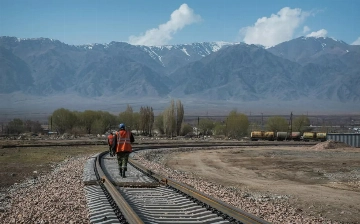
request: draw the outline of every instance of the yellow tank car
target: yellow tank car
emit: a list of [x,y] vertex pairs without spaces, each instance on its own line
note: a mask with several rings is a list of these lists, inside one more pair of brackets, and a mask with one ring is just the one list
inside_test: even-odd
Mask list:
[[273,141],[275,136],[274,132],[268,131],[269,132],[265,132],[263,138],[267,140]]
[[316,133],[314,132],[304,132],[303,135],[303,140],[306,141],[312,140],[316,140]]
[[316,132],[316,139],[322,141],[326,141],[326,137],[327,133],[322,132],[318,132],[317,134]]
[[251,141],[258,141],[259,139],[263,139],[264,133],[264,131],[252,131],[251,134]]

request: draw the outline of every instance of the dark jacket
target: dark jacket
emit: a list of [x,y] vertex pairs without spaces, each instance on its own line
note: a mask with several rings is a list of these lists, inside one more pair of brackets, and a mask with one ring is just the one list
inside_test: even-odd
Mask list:
[[[115,153],[116,152],[117,142],[117,138],[115,134],[113,142],[111,149],[113,153],[114,152]],[[130,141],[132,144],[135,140],[133,135],[131,131],[127,131],[130,132]],[[118,131],[119,132],[121,129],[118,130]]]

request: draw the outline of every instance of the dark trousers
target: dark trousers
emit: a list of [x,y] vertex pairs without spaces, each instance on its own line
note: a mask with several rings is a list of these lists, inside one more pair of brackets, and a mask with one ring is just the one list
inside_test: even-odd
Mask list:
[[130,152],[119,152],[117,153],[117,157],[119,168],[120,169],[124,169],[126,172],[127,168],[128,158],[129,158]]

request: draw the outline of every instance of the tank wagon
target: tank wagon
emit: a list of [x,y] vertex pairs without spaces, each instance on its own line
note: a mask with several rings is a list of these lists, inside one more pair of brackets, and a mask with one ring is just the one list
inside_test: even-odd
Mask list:
[[302,138],[302,140],[307,141],[326,141],[326,134],[328,133],[320,132],[304,132]]
[[265,140],[273,141],[275,138],[275,136],[274,132],[268,131],[255,131],[251,132],[251,139],[252,141]]
[[276,140],[279,141],[289,140],[300,141],[301,139],[301,133],[299,132],[290,132],[292,133],[286,132],[277,132],[276,135]]
[[281,141],[293,140],[296,141],[326,141],[326,133],[322,132],[305,132],[301,134],[301,132],[281,132],[261,131],[254,131],[252,132],[251,133],[251,141],[265,140],[274,141],[274,140]]

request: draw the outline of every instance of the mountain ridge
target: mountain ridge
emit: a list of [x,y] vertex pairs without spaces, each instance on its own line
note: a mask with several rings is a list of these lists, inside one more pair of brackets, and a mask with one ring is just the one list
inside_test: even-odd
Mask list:
[[206,42],[187,44],[156,46],[133,45],[123,42],[111,42],[107,44],[69,45],[49,38],[21,39],[14,37],[0,37],[0,67],[4,69],[1,75],[2,94],[11,94],[18,92],[40,97],[53,97],[63,94],[74,94],[84,98],[122,96],[128,99],[142,98],[163,99],[174,98],[214,101],[253,102],[302,102],[323,100],[331,102],[356,103],[360,102],[360,46],[351,45],[329,38],[297,38],[266,49],[262,46],[223,42]]

